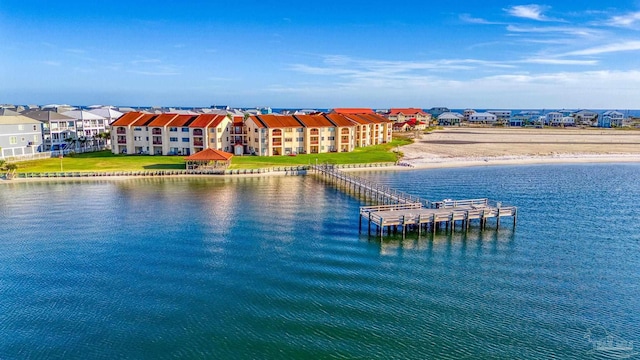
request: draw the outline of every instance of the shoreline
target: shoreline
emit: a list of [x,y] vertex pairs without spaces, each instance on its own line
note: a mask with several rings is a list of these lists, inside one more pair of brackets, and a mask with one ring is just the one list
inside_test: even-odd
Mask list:
[[[407,171],[429,169],[458,168],[489,166],[506,166],[510,165],[519,166],[557,164],[603,163],[640,163],[640,153],[634,154],[563,154],[519,156],[453,157],[422,157],[404,160],[400,162],[410,166],[397,165],[382,167],[342,168],[342,172],[389,171]],[[30,178],[16,178],[9,180],[0,178],[0,184],[5,184],[29,182],[72,181],[80,182],[101,181],[121,181],[133,179],[164,179],[171,178],[182,179],[187,178],[214,179],[247,178],[281,176],[298,176],[290,172],[281,171],[277,172],[271,172],[248,174],[209,175],[193,174],[146,176],[116,176],[94,177],[52,177]]]

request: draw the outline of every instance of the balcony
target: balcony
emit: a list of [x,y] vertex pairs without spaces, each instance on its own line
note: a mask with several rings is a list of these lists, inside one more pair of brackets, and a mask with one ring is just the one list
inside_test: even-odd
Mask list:
[[202,140],[198,141],[194,140],[194,146],[202,147],[203,146],[203,142]]
[[193,131],[193,135],[196,136],[202,136],[203,134],[203,133],[202,129],[194,129]]
[[282,144],[282,142],[280,141],[273,141],[272,144],[274,146],[281,146]]
[[118,134],[126,134],[126,129],[124,128],[118,128],[116,132]]
[[160,135],[162,134],[162,130],[158,128],[154,128],[153,130],[152,128],[152,134],[155,135]]

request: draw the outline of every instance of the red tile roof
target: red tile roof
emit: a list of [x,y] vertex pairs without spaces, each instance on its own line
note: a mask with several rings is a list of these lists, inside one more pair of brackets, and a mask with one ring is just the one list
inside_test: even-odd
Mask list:
[[159,115],[153,120],[147,124],[147,126],[158,127],[162,127],[166,126],[174,119],[178,117],[178,114],[165,113]]
[[323,115],[327,118],[338,127],[350,127],[355,125],[354,123],[345,116],[341,114],[335,113],[331,113],[329,114]]
[[185,158],[185,160],[190,161],[227,161],[233,157],[233,154],[226,152],[210,148],[208,148],[203,150]]
[[366,108],[336,108],[331,112],[341,114],[372,114],[376,113],[372,110],[374,109]]
[[151,114],[147,114],[145,113],[134,122],[130,125],[135,126],[146,126],[158,116],[159,115]]
[[186,127],[197,118],[197,115],[190,115],[184,114],[186,115],[179,115],[171,121],[168,125],[169,125],[173,127]]
[[125,114],[110,125],[115,126],[128,126],[132,124],[142,116],[144,115],[143,113],[139,112],[130,112]]
[[252,122],[256,124],[256,127],[261,128],[265,128],[266,126],[260,119],[255,116],[250,116],[249,118]]
[[272,128],[285,128],[304,127],[301,123],[291,115],[259,115],[255,117],[260,119],[267,127]]
[[306,127],[334,127],[334,124],[325,117],[321,115],[293,115],[294,119],[295,118]]

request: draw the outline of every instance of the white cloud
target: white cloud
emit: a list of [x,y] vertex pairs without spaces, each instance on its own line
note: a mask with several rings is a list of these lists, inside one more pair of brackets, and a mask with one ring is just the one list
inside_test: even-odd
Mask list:
[[583,27],[554,26],[540,27],[526,27],[511,25],[507,26],[507,31],[517,33],[535,33],[539,34],[552,33],[561,33],[569,35],[585,37],[591,37],[600,36],[602,33],[602,31],[595,29]]
[[547,21],[551,20],[543,14],[549,7],[535,4],[528,5],[519,5],[504,9],[509,15],[516,17],[530,19],[540,21]]
[[623,42],[593,47],[581,50],[569,52],[564,54],[564,56],[583,56],[596,55],[608,53],[619,52],[632,51],[636,51],[640,50],[640,41],[627,41]]
[[624,15],[614,16],[610,19],[609,24],[615,26],[626,27],[630,27],[634,25],[638,22],[640,22],[640,12],[633,12]]
[[595,60],[579,60],[569,59],[547,58],[531,58],[520,61],[522,63],[540,64],[559,65],[597,65],[599,61]]
[[476,18],[469,14],[464,13],[466,14],[460,14],[459,17],[460,20],[466,23],[476,24],[491,25],[496,25],[503,24],[498,22],[494,22],[481,18]]

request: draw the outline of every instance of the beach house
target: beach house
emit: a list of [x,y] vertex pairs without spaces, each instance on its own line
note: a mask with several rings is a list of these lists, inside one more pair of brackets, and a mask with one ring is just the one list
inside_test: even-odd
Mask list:
[[38,148],[42,141],[42,130],[41,122],[25,116],[19,115],[9,115],[7,116],[0,116],[0,159],[19,157],[36,153]]
[[598,126],[598,113],[592,111],[586,110],[581,110],[571,114],[574,118],[577,125],[590,126]]
[[622,127],[624,120],[624,114],[620,112],[616,111],[605,111],[598,119],[597,123],[599,127],[607,128],[614,127]]
[[454,112],[444,112],[437,117],[439,126],[440,125],[459,125],[464,118],[462,114]]
[[76,126],[76,119],[51,110],[34,110],[23,111],[23,115],[32,119],[40,121],[41,126],[42,138],[40,151],[57,151],[62,150],[71,145],[70,141],[74,139],[77,135]]
[[429,124],[431,120],[431,114],[428,113],[418,108],[391,108],[387,116],[388,119],[393,122],[407,122],[411,120],[418,122]]
[[497,119],[498,119],[496,115],[488,112],[475,112],[469,116],[469,120],[468,120],[470,124],[492,124],[496,123]]

